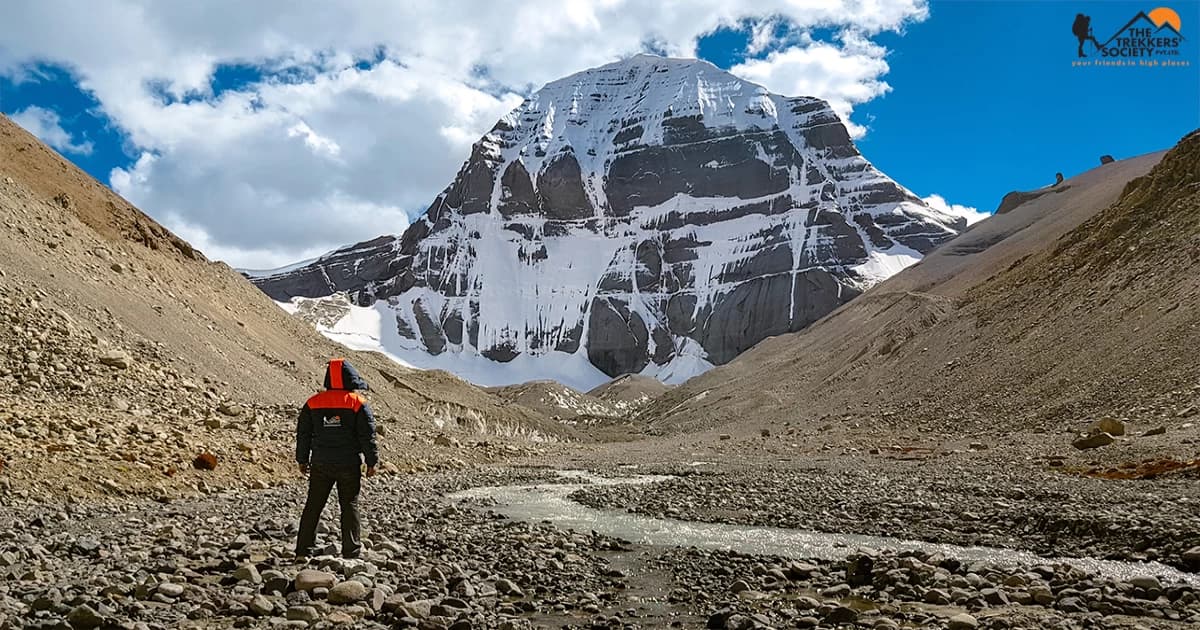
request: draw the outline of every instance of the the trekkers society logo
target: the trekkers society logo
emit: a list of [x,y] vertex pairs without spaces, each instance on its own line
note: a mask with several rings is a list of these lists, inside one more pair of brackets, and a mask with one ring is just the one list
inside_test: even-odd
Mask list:
[[1183,40],[1181,20],[1177,12],[1167,7],[1158,7],[1149,12],[1141,11],[1102,42],[1095,37],[1091,17],[1082,13],[1076,15],[1071,31],[1078,41],[1077,58],[1073,66],[1190,66],[1190,60],[1180,59]]

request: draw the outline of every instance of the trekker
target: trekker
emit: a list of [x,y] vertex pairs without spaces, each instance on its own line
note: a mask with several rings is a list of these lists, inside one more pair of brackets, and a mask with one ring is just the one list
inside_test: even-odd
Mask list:
[[378,462],[374,417],[364,397],[356,392],[370,388],[348,361],[339,358],[329,361],[324,380],[325,390],[308,399],[299,414],[296,432],[296,459],[302,474],[309,475],[308,494],[301,519],[296,548],[296,558],[311,556],[314,549],[317,526],[331,490],[336,484],[341,513],[342,557],[355,559],[361,552],[360,527],[357,506],[361,483],[361,466],[365,459],[367,478],[375,475]]
[[1086,57],[1083,46],[1086,41],[1091,41],[1098,51],[1104,47],[1094,38],[1090,24],[1090,16],[1078,13],[1073,23],[1073,33],[1078,40],[1078,48],[1077,53],[1080,58]]

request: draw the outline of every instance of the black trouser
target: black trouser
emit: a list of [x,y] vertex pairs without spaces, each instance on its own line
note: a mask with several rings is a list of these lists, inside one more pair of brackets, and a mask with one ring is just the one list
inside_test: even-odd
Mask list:
[[361,549],[360,538],[360,523],[357,510],[357,502],[361,486],[360,465],[338,465],[313,463],[310,468],[308,494],[302,516],[296,549],[297,555],[311,555],[315,542],[317,526],[331,490],[336,483],[341,515],[342,556],[348,558],[357,557]]

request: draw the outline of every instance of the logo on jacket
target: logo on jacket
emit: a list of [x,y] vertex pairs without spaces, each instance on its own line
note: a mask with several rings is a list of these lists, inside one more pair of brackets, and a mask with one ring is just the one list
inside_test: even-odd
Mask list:
[[342,427],[342,419],[340,415],[328,415],[323,417],[323,427]]

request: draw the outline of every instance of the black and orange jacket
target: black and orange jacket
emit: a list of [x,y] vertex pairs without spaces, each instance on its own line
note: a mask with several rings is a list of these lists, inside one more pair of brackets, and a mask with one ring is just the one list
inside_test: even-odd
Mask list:
[[354,391],[370,389],[351,364],[343,359],[333,359],[328,365],[325,377],[325,390],[312,396],[301,409],[297,424],[296,461],[301,464],[322,464],[359,465],[363,460],[369,466],[375,466],[378,462],[374,417],[364,397]]

